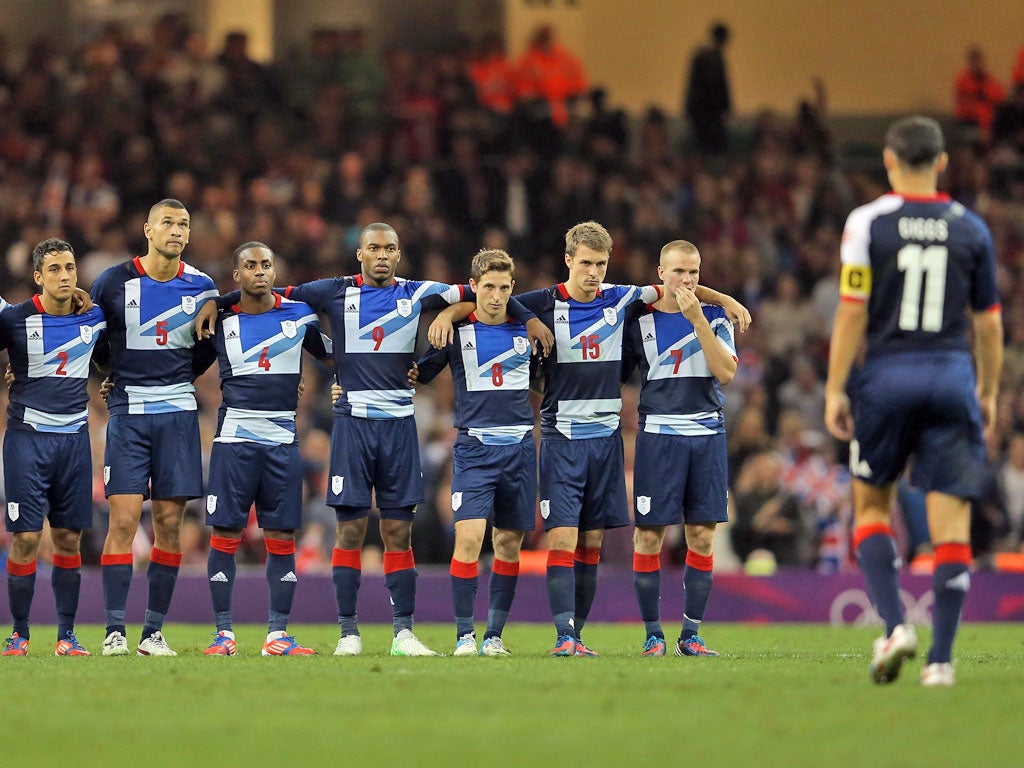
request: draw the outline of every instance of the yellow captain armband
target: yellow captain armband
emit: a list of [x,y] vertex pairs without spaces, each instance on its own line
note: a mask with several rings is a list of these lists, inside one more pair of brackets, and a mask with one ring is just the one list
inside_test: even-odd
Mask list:
[[841,271],[840,284],[840,295],[844,298],[866,300],[870,297],[871,290],[872,274],[870,266],[844,264]]

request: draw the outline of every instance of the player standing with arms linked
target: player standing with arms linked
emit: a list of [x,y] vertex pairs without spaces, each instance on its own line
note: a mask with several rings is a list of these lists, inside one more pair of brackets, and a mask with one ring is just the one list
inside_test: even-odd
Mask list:
[[489,515],[494,514],[493,540],[495,556],[491,569],[487,628],[478,655],[491,657],[510,655],[503,645],[502,632],[514,599],[519,571],[519,554],[525,533],[535,527],[537,483],[536,446],[533,437],[533,409],[529,400],[531,350],[524,325],[507,316],[507,307],[514,285],[514,262],[503,250],[482,250],[472,260],[470,285],[477,295],[476,307],[465,323],[456,326],[453,342],[439,350],[431,349],[418,363],[418,381],[428,383],[449,364],[452,370],[456,402],[455,424],[459,432],[453,451],[452,499],[455,533],[454,551],[450,566],[457,641],[453,656],[477,655],[473,611],[478,585],[478,562]]
[[[876,683],[895,681],[904,661],[916,655],[917,639],[913,626],[906,623],[898,589],[898,556],[890,525],[895,481],[913,454],[912,483],[925,492],[930,533],[935,549],[933,639],[919,682],[926,686],[951,686],[956,680],[950,656],[970,578],[971,561],[969,504],[980,492],[985,463],[983,431],[994,419],[1002,358],[1002,324],[991,235],[980,218],[937,190],[938,177],[948,165],[941,128],[930,118],[912,117],[895,122],[886,135],[883,160],[893,192],[853,211],[847,220],[842,247],[841,303],[837,311],[831,342],[825,416],[829,432],[838,439],[849,440],[855,514],[853,541],[871,600],[885,624],[885,635],[875,641],[870,673]],[[852,364],[864,339],[867,343],[864,365],[851,377]],[[967,309],[972,310],[973,362],[968,337]]]
[[[553,352],[542,361],[544,388],[539,481],[541,514],[548,540],[547,587],[550,607],[557,634],[552,656],[598,656],[579,639],[596,594],[598,566],[605,529],[630,525],[625,488],[623,447],[620,427],[623,324],[629,307],[639,302],[652,303],[661,298],[661,288],[603,284],[612,249],[612,238],[604,227],[593,221],[577,224],[565,233],[565,259],[569,279],[553,287],[525,293],[516,297],[548,326],[556,337]],[[730,312],[750,319],[744,308],[732,299],[700,286],[701,295],[707,300],[728,303]],[[439,320],[464,318],[473,307],[464,304],[441,313]],[[431,331],[431,344],[448,342],[448,329],[437,322]]]
[[634,541],[634,585],[647,636],[642,656],[663,656],[667,647],[660,621],[660,555],[667,526],[683,522],[687,551],[683,577],[685,600],[682,631],[674,649],[677,656],[719,656],[708,648],[698,633],[712,587],[714,535],[717,523],[728,520],[728,462],[721,386],[730,383],[738,367],[732,325],[721,306],[703,304],[696,298],[701,260],[697,247],[685,240],[675,240],[662,247],[658,272],[663,282],[663,297],[628,322],[624,345],[624,378],[639,364],[642,380],[634,471],[635,522]]
[[104,482],[110,510],[109,528],[101,557],[107,628],[102,653],[106,656],[130,654],[126,639],[125,611],[132,575],[132,544],[139,526],[144,499],[151,497],[154,540],[148,571],[149,587],[145,620],[137,655],[174,656],[161,631],[172,596],[181,560],[180,529],[186,500],[204,495],[194,370],[204,370],[217,355],[212,344],[204,342],[198,350],[192,326],[198,308],[218,293],[211,278],[180,260],[189,236],[189,214],[181,202],[168,198],[152,206],[143,230],[149,246],[145,255],[106,269],[95,281],[90,295],[107,317],[113,386],[106,399],[110,413],[105,451]]
[[51,579],[58,619],[56,656],[85,656],[90,654],[76,640],[74,628],[81,583],[80,533],[92,525],[92,465],[88,423],[88,390],[89,363],[97,346],[106,347],[102,337],[106,324],[102,311],[97,307],[76,315],[73,298],[77,283],[76,259],[70,244],[52,237],[37,244],[32,253],[33,277],[42,293],[17,306],[0,305],[0,349],[7,349],[14,375],[3,447],[7,507],[5,525],[14,536],[7,564],[9,602],[15,627],[1,654],[25,656],[29,645],[29,614],[35,591],[36,561],[46,512],[54,549]]
[[[402,254],[397,232],[387,223],[372,223],[362,230],[356,256],[362,267],[359,276],[327,278],[287,289],[286,296],[306,303],[329,318],[334,340],[335,372],[343,393],[334,406],[330,477],[327,504],[335,508],[337,521],[336,545],[331,559],[341,634],[334,655],[351,656],[362,653],[356,609],[361,577],[361,549],[365,539],[369,510],[375,493],[384,545],[385,582],[393,605],[394,634],[391,656],[430,656],[437,655],[412,633],[417,577],[411,543],[412,526],[416,505],[423,501],[424,493],[412,399],[414,391],[408,380],[421,312],[458,302],[471,291],[467,286],[452,286],[432,281],[410,281],[394,276]],[[199,326],[206,336],[212,305],[201,312]],[[228,306],[239,298],[237,292],[222,297],[217,303]]]
[[234,277],[241,287],[239,303],[219,313],[216,340],[223,397],[211,455],[206,502],[207,524],[214,527],[207,565],[217,632],[205,655],[235,655],[236,643],[232,625],[231,601],[236,571],[236,555],[251,506],[255,503],[258,523],[263,530],[267,555],[266,572],[269,594],[268,634],[261,655],[313,655],[313,650],[300,645],[286,632],[297,580],[295,570],[295,531],[302,526],[302,466],[295,426],[303,347],[320,360],[330,356],[330,342],[321,333],[316,314],[309,306],[272,293],[276,273],[274,253],[260,242],[246,242],[233,252]]

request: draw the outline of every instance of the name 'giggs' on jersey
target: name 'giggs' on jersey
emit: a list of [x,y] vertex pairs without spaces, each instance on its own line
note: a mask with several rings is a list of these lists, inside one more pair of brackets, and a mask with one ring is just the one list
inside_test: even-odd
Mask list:
[[151,413],[196,410],[193,383],[193,348],[196,343],[192,328],[196,313],[206,300],[219,295],[213,281],[204,273],[182,262],[177,275],[167,282],[156,281],[145,273],[140,257],[109,268],[98,277],[91,290],[92,300],[102,308],[107,318],[112,367],[116,374],[113,388],[107,399],[110,413]]
[[275,307],[259,314],[247,314],[234,307],[221,313],[214,338],[219,360],[222,394],[216,442],[254,442],[268,444],[292,444],[295,439],[295,415],[301,371],[301,356],[303,347],[320,360],[331,355],[331,342],[322,333],[315,313],[307,304],[283,298],[275,294]]
[[97,306],[80,315],[50,315],[45,312],[39,297],[35,296],[32,300],[9,307],[0,313],[0,349],[7,348],[15,378],[11,388],[8,410],[8,428],[33,430],[41,432],[77,432],[87,428],[89,364],[96,345],[101,342],[106,325],[103,311]]
[[509,318],[504,324],[492,325],[479,322],[472,313],[464,324],[457,326],[454,341],[441,350],[430,349],[418,363],[420,381],[426,385],[447,365],[451,366],[455,389],[456,401],[455,425],[459,428],[460,439],[471,438],[487,445],[501,445],[516,444],[528,439],[533,427],[533,410],[529,401],[529,390],[531,349],[524,325]]
[[609,436],[618,431],[621,406],[620,380],[622,353],[623,327],[627,309],[636,302],[652,303],[660,299],[661,291],[657,286],[640,287],[603,284],[592,302],[583,303],[571,298],[563,283],[548,289],[543,289],[516,296],[523,305],[534,312],[554,331],[555,346],[550,355],[540,361],[545,380],[542,408],[542,434],[543,438],[586,439]]

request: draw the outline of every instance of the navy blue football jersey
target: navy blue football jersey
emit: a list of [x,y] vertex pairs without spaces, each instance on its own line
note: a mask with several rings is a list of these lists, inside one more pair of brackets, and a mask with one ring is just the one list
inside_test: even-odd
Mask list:
[[618,430],[621,405],[620,379],[622,358],[623,326],[628,308],[636,302],[653,303],[661,297],[658,286],[643,286],[602,285],[594,300],[584,303],[571,298],[563,283],[548,289],[541,289],[516,296],[524,306],[535,313],[554,332],[555,346],[549,356],[541,360],[541,371],[545,380],[542,408],[542,434],[543,438],[586,439],[609,436]]
[[[642,384],[638,411],[642,430],[651,433],[682,435],[702,435],[725,433],[723,410],[725,400],[719,382],[709,369],[703,349],[689,320],[680,312],[661,312],[649,306],[627,324],[623,365],[625,377],[638,365],[640,369]],[[735,358],[736,354],[732,325],[721,306],[702,304],[701,308],[720,344]]]
[[430,349],[418,363],[420,382],[429,383],[447,364],[451,366],[456,398],[455,424],[462,434],[489,445],[519,444],[533,428],[533,410],[529,400],[530,361],[531,349],[524,325],[509,318],[504,324],[492,325],[478,321],[473,313],[467,321],[457,326],[454,341],[442,349]]
[[218,295],[215,285],[207,275],[182,262],[177,276],[166,282],[156,281],[146,274],[140,259],[136,259],[108,268],[96,279],[91,292],[92,299],[103,311],[107,319],[115,386],[107,398],[111,414],[131,413],[136,414],[196,410],[193,365],[193,349],[196,344],[193,328],[196,311],[209,299]]
[[982,219],[945,195],[922,197],[888,194],[854,210],[847,220],[841,249],[842,271],[840,289],[843,300],[868,301],[867,345],[869,355],[884,351],[969,349],[966,310],[983,311],[999,306],[992,238]]
[[45,312],[39,296],[18,305],[10,305],[0,313],[0,349],[7,348],[15,380],[11,387],[8,411],[8,428],[52,432],[77,432],[87,428],[89,363],[97,343],[106,343],[102,339],[106,325],[103,311],[97,306],[82,314],[50,315]]
[[295,414],[301,370],[301,355],[303,347],[320,360],[331,355],[331,343],[322,333],[315,313],[307,304],[283,298],[275,294],[275,307],[263,313],[249,314],[241,311],[235,306],[219,314],[215,342],[219,359],[222,393],[217,442],[254,442],[270,444],[289,444],[295,441]]

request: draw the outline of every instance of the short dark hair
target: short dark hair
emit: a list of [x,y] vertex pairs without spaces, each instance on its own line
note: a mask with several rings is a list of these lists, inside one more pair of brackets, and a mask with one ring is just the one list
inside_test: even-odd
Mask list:
[[726,43],[730,36],[730,28],[723,22],[717,22],[712,25],[710,32],[712,40],[718,45],[722,45]]
[[895,153],[900,162],[912,168],[920,168],[934,162],[944,151],[944,139],[941,127],[934,119],[922,116],[913,116],[896,121],[888,130],[885,137],[885,146]]
[[481,249],[474,257],[471,264],[471,277],[477,281],[486,273],[492,271],[509,273],[513,279],[515,270],[513,259],[506,251],[499,249]]
[[364,240],[367,235],[372,232],[384,232],[392,234],[398,239],[398,233],[391,225],[381,222],[375,222],[366,226],[361,230],[359,238],[360,248]]
[[75,255],[73,247],[66,241],[56,238],[48,238],[37,244],[33,249],[31,255],[32,264],[34,272],[41,272],[44,260],[48,255],[57,253],[68,252],[74,257]]
[[264,243],[257,241],[249,241],[242,244],[235,249],[233,253],[233,264],[236,269],[239,265],[241,255],[247,250],[255,248],[261,248],[270,251],[272,255],[275,255],[272,248]]
[[182,210],[187,210],[185,205],[179,200],[170,198],[166,198],[154,204],[150,209],[147,218],[151,218],[153,216],[157,209],[166,207],[167,208]]

